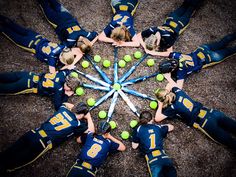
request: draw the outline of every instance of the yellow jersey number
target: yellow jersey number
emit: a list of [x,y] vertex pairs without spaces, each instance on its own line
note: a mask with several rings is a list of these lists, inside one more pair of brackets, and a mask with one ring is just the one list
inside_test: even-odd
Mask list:
[[66,120],[68,119],[65,119],[63,115],[60,113],[51,118],[49,122],[53,125],[55,125],[59,123],[62,124],[55,127],[56,132],[57,131],[60,131],[71,126],[70,122],[68,122],[72,120],[73,119]]
[[89,150],[88,149],[87,155],[92,158],[94,158],[101,150],[102,149],[101,145],[97,144],[93,144]]
[[42,85],[44,86],[42,87],[49,88],[53,88],[54,86],[53,78],[54,80],[56,76],[56,73],[50,74],[51,73],[47,73],[47,75],[46,73],[44,77],[46,78],[46,81],[43,81]]
[[150,134],[149,138],[150,140],[150,149],[154,149],[156,146],[155,138],[155,134]]
[[186,67],[190,66],[194,66],[193,58],[191,56],[187,55],[181,54],[180,58],[179,63],[186,66]]
[[193,108],[193,103],[189,100],[186,98],[184,98],[183,101],[183,105],[191,112]]
[[[121,19],[121,21],[122,23],[126,23],[129,18],[128,16],[125,16],[122,18],[122,16],[118,14],[114,16],[113,20],[116,21],[120,19]],[[122,19],[121,18],[122,18]]]

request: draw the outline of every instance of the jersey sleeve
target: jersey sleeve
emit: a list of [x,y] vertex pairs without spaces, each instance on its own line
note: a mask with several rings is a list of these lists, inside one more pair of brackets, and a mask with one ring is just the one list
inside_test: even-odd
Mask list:
[[87,133],[83,133],[80,138],[83,145],[84,144],[85,144],[87,137],[88,134]]
[[152,27],[148,29],[141,32],[141,36],[144,38],[146,38],[153,34],[155,35],[158,30],[158,28],[156,27]]
[[188,78],[187,77],[187,73],[185,69],[180,67],[180,69],[179,67],[176,73],[177,80],[180,80]]
[[[76,129],[74,133],[75,133],[76,136],[82,136],[84,133],[88,128],[88,126],[86,121],[81,120],[79,125],[77,129]],[[82,139],[81,140],[82,142]]]
[[88,32],[84,30],[83,29],[82,36],[86,38],[90,41],[92,41],[98,34],[98,33],[94,31],[92,32]]
[[166,125],[161,125],[160,128],[161,133],[162,137],[166,138],[165,137],[167,136],[168,130],[168,126]]
[[53,95],[53,99],[52,97],[53,100],[52,100],[54,104],[56,110],[58,110],[60,107],[64,102],[67,102],[68,98],[68,97],[65,93],[64,95],[64,90],[65,89],[61,88],[57,90],[56,91]]
[[52,57],[48,58],[48,65],[54,67],[56,67],[57,61],[57,59]]
[[131,36],[132,36],[132,38],[135,36],[136,32],[134,28],[135,27],[131,27],[127,30],[129,31]]
[[119,144],[112,141],[111,142],[110,148],[109,152],[113,153],[118,152]]
[[138,131],[137,133],[137,128],[133,131],[132,136],[132,142],[137,143],[139,143],[139,139],[137,135]]
[[169,107],[163,109],[162,111],[162,115],[163,114],[169,118],[173,118],[176,114],[176,112],[172,104],[171,106],[167,106]]
[[104,32],[106,36],[106,37],[110,37],[112,31],[115,27],[113,26],[116,25],[112,22],[108,24],[104,30]]

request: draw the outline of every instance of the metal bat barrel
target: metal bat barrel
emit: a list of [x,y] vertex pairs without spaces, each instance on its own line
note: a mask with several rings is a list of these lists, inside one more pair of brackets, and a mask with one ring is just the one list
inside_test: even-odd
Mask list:
[[93,65],[94,69],[98,72],[103,80],[110,84],[113,82],[110,80],[105,72],[101,70],[99,66],[94,63],[90,55],[86,54],[85,57],[88,61],[89,59],[89,62]]
[[90,108],[90,111],[94,109],[106,100],[115,92],[115,89],[113,89],[107,93],[97,101],[96,102],[94,106]]
[[133,90],[123,87],[122,90],[127,93],[130,94],[134,95],[135,96],[142,97],[140,98],[148,99],[152,101],[153,101],[157,100],[145,94],[143,94],[134,90]]
[[118,80],[118,47],[114,47],[114,82],[115,84]]
[[153,77],[154,77],[160,73],[158,72],[152,74],[151,75],[138,77],[127,81],[121,84],[123,86],[131,85],[137,83],[138,82],[145,81],[145,80],[150,78]]
[[121,83],[127,79],[136,69],[141,62],[142,62],[147,58],[148,54],[146,54],[134,65],[120,78],[118,82]]
[[118,97],[119,93],[118,95],[118,92],[115,92],[112,99],[111,104],[108,111],[107,122],[110,122],[111,119],[114,111],[115,107]]
[[107,83],[103,81],[96,78],[95,77],[88,74],[86,74],[78,70],[73,70],[76,72],[80,74],[90,80],[101,85],[108,87],[110,87],[110,84]]
[[97,90],[104,91],[109,91],[112,90],[108,87],[105,87],[101,86],[88,84],[84,83],[82,83],[82,86],[85,88]]
[[136,108],[133,104],[128,97],[129,96],[126,96],[124,92],[122,90],[118,90],[118,92],[123,99],[127,104],[133,113],[138,117],[140,116],[140,115],[137,110]]

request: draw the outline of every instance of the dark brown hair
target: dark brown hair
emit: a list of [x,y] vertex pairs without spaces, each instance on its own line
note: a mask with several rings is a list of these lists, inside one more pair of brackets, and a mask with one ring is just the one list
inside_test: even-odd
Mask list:
[[148,122],[152,120],[152,114],[148,111],[142,111],[139,118],[139,125],[144,125],[148,123]]
[[70,75],[69,74],[66,78],[66,85],[70,88],[71,88],[72,91],[76,90],[76,89],[81,83],[79,79]]

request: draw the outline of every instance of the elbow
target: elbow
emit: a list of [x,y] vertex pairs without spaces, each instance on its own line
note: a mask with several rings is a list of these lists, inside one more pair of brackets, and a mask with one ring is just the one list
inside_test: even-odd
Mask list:
[[155,122],[161,122],[162,119],[158,116],[157,116],[154,118]]
[[122,145],[121,143],[118,150],[121,151],[125,151],[126,150],[126,146],[122,143]]

